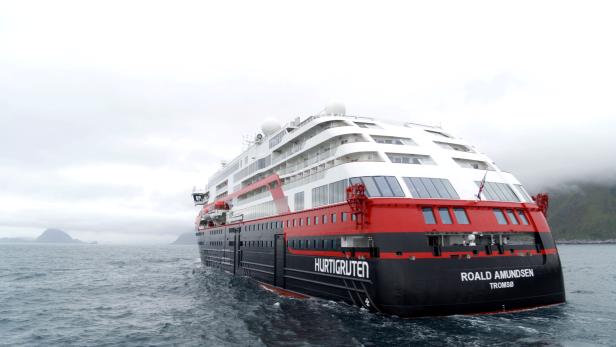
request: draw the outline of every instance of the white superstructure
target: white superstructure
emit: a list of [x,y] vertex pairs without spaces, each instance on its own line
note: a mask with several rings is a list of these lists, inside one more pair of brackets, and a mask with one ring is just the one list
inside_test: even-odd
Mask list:
[[[272,119],[264,123],[263,132],[247,150],[224,166],[210,178],[206,190],[207,200],[197,204],[208,204],[237,192],[250,185],[274,174],[279,176],[290,211],[298,211],[345,201],[345,187],[350,183],[364,183],[370,197],[399,197],[416,198],[477,200],[480,182],[486,179],[481,195],[482,200],[533,202],[514,175],[499,169],[490,158],[462,139],[455,137],[439,127],[412,123],[399,123],[346,115],[344,106],[337,104],[326,108],[321,114],[309,117],[303,121],[299,119],[280,127]],[[275,215],[277,209],[267,186],[234,197],[229,201],[231,218],[240,216],[245,220]]]

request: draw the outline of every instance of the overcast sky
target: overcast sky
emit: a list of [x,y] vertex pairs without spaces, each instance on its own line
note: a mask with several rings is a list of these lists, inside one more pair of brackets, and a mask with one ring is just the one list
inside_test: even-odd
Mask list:
[[192,231],[195,210],[188,195],[194,185],[203,185],[222,159],[231,159],[242,150],[242,135],[255,134],[264,118],[275,117],[283,121],[319,112],[331,99],[344,102],[349,114],[435,123],[475,144],[504,170],[513,172],[532,192],[573,179],[603,180],[615,178],[616,82],[615,8],[612,2],[448,2],[430,1],[412,5],[408,2],[312,1],[297,2],[109,1],[0,1],[0,236],[34,237],[47,227],[60,227],[79,239],[107,242],[171,242],[179,232]]

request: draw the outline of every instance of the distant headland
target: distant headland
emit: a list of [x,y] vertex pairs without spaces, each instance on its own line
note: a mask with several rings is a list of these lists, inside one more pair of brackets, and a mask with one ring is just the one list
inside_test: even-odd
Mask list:
[[72,238],[69,234],[62,230],[54,228],[48,228],[41,233],[36,239],[20,238],[0,238],[0,242],[23,242],[46,243],[66,243],[81,244],[85,243],[96,244],[96,241],[92,242],[85,242],[78,239]]
[[180,235],[179,236],[172,244],[175,245],[185,245],[189,244],[192,245],[196,245],[197,243],[197,239],[194,232],[188,232]]

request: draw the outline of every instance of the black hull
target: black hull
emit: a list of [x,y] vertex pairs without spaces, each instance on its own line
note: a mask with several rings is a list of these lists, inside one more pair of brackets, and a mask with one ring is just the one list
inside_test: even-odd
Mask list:
[[[436,257],[392,259],[383,258],[376,252],[365,257],[361,250],[343,249],[345,257],[336,257],[324,250],[318,255],[295,252],[288,246],[281,229],[275,228],[254,233],[249,237],[242,237],[242,227],[221,227],[211,235],[207,230],[198,234],[201,259],[204,265],[217,267],[237,275],[248,276],[268,285],[310,296],[345,302],[387,314],[403,317],[500,312],[556,304],[566,302],[560,260],[557,252],[540,252],[536,250],[526,253],[520,253],[513,249],[482,256],[465,256],[443,255]],[[388,243],[403,242],[426,234],[417,233],[398,233],[394,234],[373,235],[375,242],[386,247]],[[551,234],[541,235],[542,245],[554,246]],[[242,239],[256,239],[256,245]]]

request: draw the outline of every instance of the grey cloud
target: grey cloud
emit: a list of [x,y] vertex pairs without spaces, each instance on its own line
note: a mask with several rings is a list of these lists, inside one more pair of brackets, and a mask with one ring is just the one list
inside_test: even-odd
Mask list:
[[471,102],[490,102],[498,99],[504,96],[512,89],[523,86],[522,82],[511,75],[503,73],[501,73],[488,80],[478,80],[467,83],[465,87],[466,101]]

